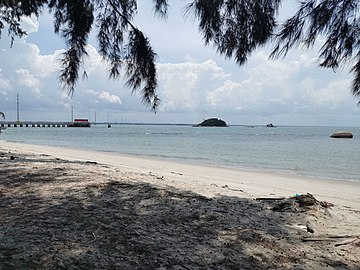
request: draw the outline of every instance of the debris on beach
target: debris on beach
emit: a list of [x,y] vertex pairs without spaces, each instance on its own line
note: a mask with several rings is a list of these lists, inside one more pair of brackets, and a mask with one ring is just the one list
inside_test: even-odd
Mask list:
[[334,206],[333,204],[323,201],[318,201],[312,194],[309,193],[305,194],[297,194],[288,198],[284,197],[276,198],[271,197],[267,198],[255,198],[259,201],[264,201],[271,205],[270,209],[277,212],[302,212],[310,210],[314,210],[316,208],[329,208]]

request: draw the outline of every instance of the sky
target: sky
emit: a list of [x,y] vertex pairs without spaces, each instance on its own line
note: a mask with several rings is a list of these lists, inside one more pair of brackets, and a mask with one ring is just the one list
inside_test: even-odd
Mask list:
[[[88,118],[92,121],[103,122],[119,122],[158,123],[177,123],[196,124],[207,118],[214,117],[224,119],[228,124],[257,125],[265,125],[271,122],[276,125],[331,126],[360,126],[360,106],[357,106],[358,100],[351,95],[350,88],[353,77],[347,67],[336,72],[318,67],[316,48],[306,51],[301,49],[292,51],[284,58],[273,60],[268,59],[272,46],[260,48],[252,53],[245,65],[238,67],[233,59],[226,59],[218,54],[212,46],[205,46],[197,27],[197,20],[183,15],[186,1],[170,1],[170,8],[167,20],[162,20],[154,17],[151,1],[139,1],[139,11],[135,19],[135,23],[149,39],[158,56],[157,60],[160,106],[156,114],[141,103],[141,97],[124,86],[124,80],[114,81],[109,80],[106,72],[108,68],[96,51],[97,46],[94,33],[89,37],[88,54],[84,64],[88,77],[77,84],[74,95],[70,98],[59,84],[59,60],[65,48],[64,41],[53,32],[53,18],[48,13],[43,13],[38,20],[34,18],[23,18],[23,26],[28,32],[27,37],[15,39],[11,49],[8,35],[4,30],[0,40],[0,111],[4,112],[8,121],[16,120],[16,94],[20,96],[20,121],[70,121],[72,106],[75,118]],[[282,9],[281,16],[292,15],[295,4],[286,4]],[[321,39],[314,46],[321,47]]]

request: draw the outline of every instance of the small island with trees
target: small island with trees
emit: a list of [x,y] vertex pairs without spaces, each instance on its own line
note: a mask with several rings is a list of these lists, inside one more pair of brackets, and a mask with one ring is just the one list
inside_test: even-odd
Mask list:
[[211,119],[207,119],[200,123],[201,124],[194,125],[194,127],[228,127],[228,126],[225,121],[224,121],[220,119],[214,118],[209,118]]

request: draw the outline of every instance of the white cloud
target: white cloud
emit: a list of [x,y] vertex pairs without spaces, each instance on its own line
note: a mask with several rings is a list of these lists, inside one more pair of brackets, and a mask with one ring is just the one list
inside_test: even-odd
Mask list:
[[31,74],[28,70],[20,68],[22,69],[19,69],[15,70],[15,74],[17,75],[17,80],[20,85],[28,87],[34,89],[38,91],[41,85],[40,81],[35,75]]
[[316,115],[325,114],[333,115],[337,110],[339,114],[346,112],[356,114],[356,105],[349,91],[349,84],[351,79],[348,74],[342,73],[335,74],[327,70],[319,69],[315,59],[302,55],[289,61],[284,60],[270,61],[264,53],[258,51],[246,66],[232,69],[230,73],[213,60],[205,61],[201,63],[192,62],[159,64],[159,93],[162,103],[160,110],[163,113],[182,114],[213,115],[217,116],[226,114],[230,119],[236,119],[235,115],[247,116],[252,119],[268,117],[272,119],[289,119],[290,115],[297,115],[296,122],[304,115],[304,123],[311,121],[315,123],[314,119],[308,119],[309,112]]
[[229,77],[231,75],[225,73],[223,69],[216,64],[213,60],[208,60],[202,63],[197,63],[189,62],[173,64],[170,63],[158,65],[159,75],[159,83],[160,87],[159,91],[162,101],[160,111],[195,111],[203,106],[206,92],[216,87],[223,80]]
[[54,76],[54,74],[57,74],[60,69],[60,64],[59,62],[60,56],[63,52],[63,50],[56,50],[54,54],[50,55],[41,55],[39,51],[31,57],[35,60],[32,64],[33,68],[37,75],[38,76],[42,78],[50,76]]
[[86,48],[89,57],[85,57],[85,66],[84,64],[87,73],[90,77],[93,74],[97,74],[101,73],[102,75],[106,76],[107,64],[97,52],[96,48],[89,44]]
[[39,23],[36,18],[37,17],[30,17],[32,18],[26,17],[22,17],[21,21],[21,25],[22,29],[26,31],[28,35],[29,34],[32,33],[37,32],[39,27]]
[[122,104],[121,100],[118,96],[110,94],[109,92],[103,91],[102,91],[98,96],[99,99],[105,102],[110,103],[118,104]]
[[0,93],[4,95],[7,95],[7,93],[10,89],[11,91],[11,84],[10,80],[4,78],[2,74],[1,73],[1,68],[0,71]]
[[323,88],[316,90],[312,87],[308,87],[305,91],[305,95],[308,99],[308,104],[314,104],[314,106],[319,106],[326,107],[331,109],[335,109],[341,106],[341,104],[345,102],[347,98],[348,91],[345,92],[345,90],[349,89],[349,80],[341,80],[337,81],[331,82]]
[[267,117],[283,119],[290,119],[292,115],[296,115],[296,120],[306,122],[310,112],[315,118],[321,111],[322,115],[342,115],[346,110],[347,116],[358,114],[356,104],[349,91],[351,76],[344,72],[334,73],[317,67],[315,59],[305,55],[295,56],[288,60],[269,61],[267,55],[260,51],[254,54],[245,66],[239,67],[232,63],[214,59],[221,58],[210,57],[205,61],[199,61],[196,54],[185,52],[178,59],[187,59],[187,61],[175,63],[171,61],[158,64],[158,93],[162,103],[156,118],[141,103],[140,93],[131,96],[131,90],[123,86],[123,81],[109,81],[106,72],[108,67],[106,62],[102,61],[94,46],[89,45],[87,49],[89,56],[85,60],[84,65],[89,76],[87,80],[78,82],[73,99],[65,98],[65,92],[59,88],[58,74],[60,68],[59,61],[63,50],[57,50],[44,55],[35,44],[27,43],[26,39],[16,40],[12,49],[9,49],[9,43],[5,36],[0,41],[0,94],[7,97],[0,100],[0,108],[13,108],[15,95],[19,90],[23,110],[47,112],[57,111],[60,118],[62,114],[68,118],[69,106],[73,105],[78,113],[82,112],[86,116],[91,112],[119,112],[138,117],[132,121],[147,119],[156,122],[158,118],[165,122],[180,122],[184,119],[191,119],[192,115],[200,116],[207,115],[216,116],[227,115],[229,119],[250,119],[254,123]]

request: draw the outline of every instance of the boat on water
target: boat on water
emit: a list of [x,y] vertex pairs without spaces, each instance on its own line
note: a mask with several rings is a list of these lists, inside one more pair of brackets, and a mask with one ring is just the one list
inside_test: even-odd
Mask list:
[[74,121],[67,126],[70,127],[91,127],[91,123],[87,120],[89,119],[74,119]]

